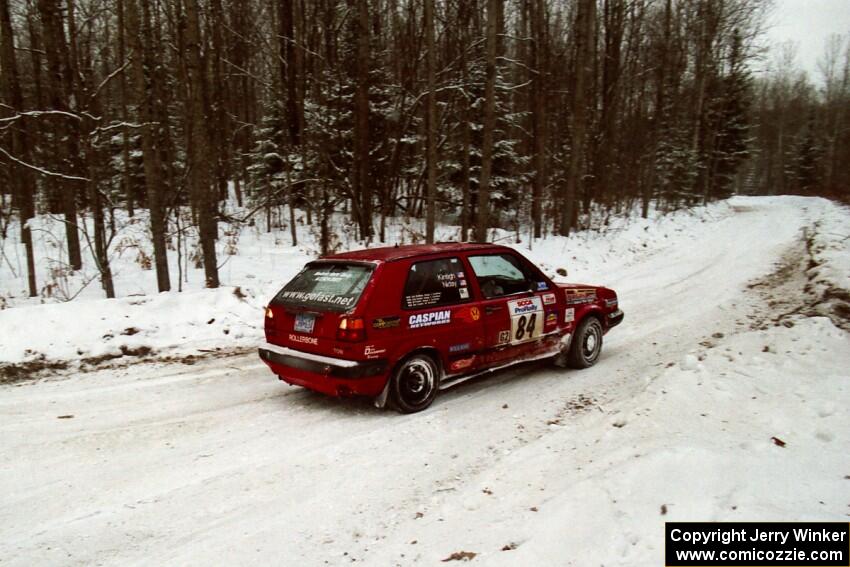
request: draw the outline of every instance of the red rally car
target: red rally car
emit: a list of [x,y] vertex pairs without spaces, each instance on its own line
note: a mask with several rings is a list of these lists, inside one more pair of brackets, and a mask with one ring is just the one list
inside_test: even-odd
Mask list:
[[616,293],[606,287],[555,283],[515,250],[497,244],[443,243],[431,245],[396,246],[336,254],[311,262],[272,299],[265,312],[265,341],[258,354],[281,380],[334,396],[373,396],[379,408],[389,403],[405,414],[422,410],[430,405],[439,389],[475,375],[524,361],[552,357],[559,364],[583,369],[595,363],[601,351],[603,335],[623,320]]

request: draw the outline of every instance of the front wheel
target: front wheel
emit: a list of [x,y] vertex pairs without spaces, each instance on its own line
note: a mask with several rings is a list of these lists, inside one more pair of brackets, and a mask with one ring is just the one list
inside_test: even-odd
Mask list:
[[578,327],[572,340],[567,360],[568,365],[573,368],[580,369],[587,368],[593,365],[597,360],[601,351],[602,346],[603,332],[601,323],[597,318],[592,316],[584,319]]
[[393,405],[400,413],[414,413],[426,409],[433,401],[438,391],[440,379],[439,369],[436,363],[430,356],[423,354],[418,354],[410,357],[400,364],[393,375],[390,390]]

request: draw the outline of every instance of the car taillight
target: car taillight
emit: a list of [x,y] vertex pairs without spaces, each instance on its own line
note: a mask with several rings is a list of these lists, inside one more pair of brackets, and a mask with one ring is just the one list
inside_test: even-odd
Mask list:
[[265,312],[265,317],[268,319],[272,319],[274,318],[274,314],[271,308],[272,307],[266,307]]
[[365,340],[365,326],[364,319],[360,317],[351,317],[345,316],[340,319],[337,331],[337,340],[351,342],[355,342]]

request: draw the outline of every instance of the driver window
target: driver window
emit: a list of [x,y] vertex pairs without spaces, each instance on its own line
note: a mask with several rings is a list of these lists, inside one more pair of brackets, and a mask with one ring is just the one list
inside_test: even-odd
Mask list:
[[471,256],[468,259],[478,282],[483,295],[486,299],[516,294],[533,290],[532,281],[528,276],[519,261],[513,256],[509,254],[495,254],[493,255]]

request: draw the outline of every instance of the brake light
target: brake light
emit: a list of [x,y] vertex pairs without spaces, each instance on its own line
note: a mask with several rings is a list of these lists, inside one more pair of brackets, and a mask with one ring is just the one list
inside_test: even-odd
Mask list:
[[340,319],[337,331],[337,340],[351,342],[355,342],[365,340],[365,323],[363,318],[359,317],[351,317],[345,316]]

